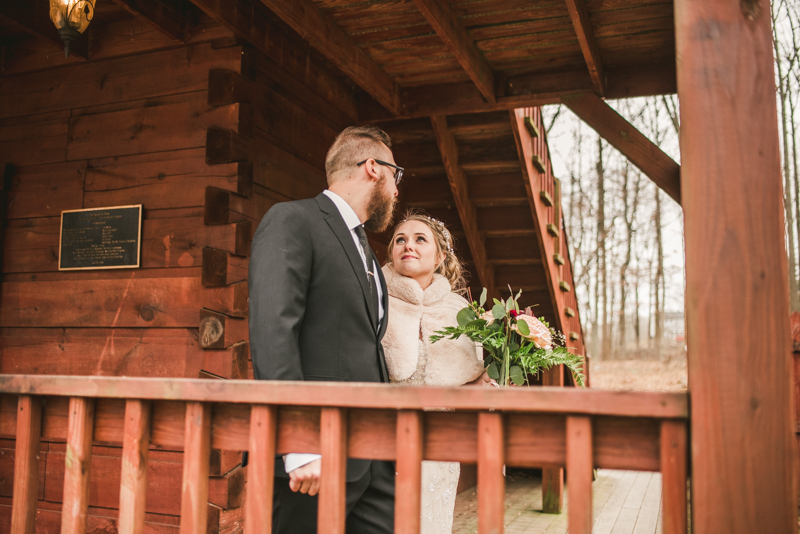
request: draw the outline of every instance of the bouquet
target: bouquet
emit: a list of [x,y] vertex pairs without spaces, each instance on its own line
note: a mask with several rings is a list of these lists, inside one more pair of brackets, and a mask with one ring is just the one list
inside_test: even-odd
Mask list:
[[480,342],[488,354],[483,361],[489,376],[501,386],[520,385],[527,383],[529,375],[534,375],[553,366],[564,364],[572,373],[576,384],[584,388],[583,362],[582,358],[569,352],[563,334],[551,328],[543,319],[534,317],[529,307],[521,314],[518,303],[521,291],[514,295],[512,290],[509,300],[493,299],[495,305],[488,311],[484,309],[487,298],[487,289],[483,288],[479,303],[474,301],[457,313],[458,326],[448,327],[435,333],[430,337],[432,344],[444,338],[457,339],[463,335],[476,342]]

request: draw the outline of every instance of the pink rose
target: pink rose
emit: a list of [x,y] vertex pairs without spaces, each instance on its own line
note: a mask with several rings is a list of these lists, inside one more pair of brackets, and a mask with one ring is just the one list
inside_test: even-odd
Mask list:
[[[538,348],[552,349],[552,336],[548,327],[535,317],[527,315],[519,315],[516,322],[523,321],[527,324],[530,332],[529,335],[524,335],[520,333],[521,336],[533,341]],[[519,332],[516,324],[512,325],[512,330]]]

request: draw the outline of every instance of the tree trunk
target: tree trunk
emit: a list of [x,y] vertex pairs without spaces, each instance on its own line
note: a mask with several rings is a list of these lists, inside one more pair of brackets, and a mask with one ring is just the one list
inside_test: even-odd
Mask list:
[[789,164],[788,129],[786,112],[787,88],[788,79],[783,77],[783,66],[777,34],[775,15],[773,11],[773,44],[776,61],[775,60],[778,76],[778,89],[780,100],[779,113],[781,121],[783,148],[784,208],[789,247],[787,247],[788,259],[789,302],[791,311],[800,311],[800,297],[798,293],[798,280],[796,274],[796,266],[794,225]]
[[601,355],[603,359],[607,358],[610,352],[608,344],[610,340],[609,336],[607,271],[606,262],[606,239],[605,204],[604,174],[602,139],[598,136],[597,144],[598,148],[598,157],[596,166],[598,203],[597,210],[597,237],[598,279],[596,300],[600,301],[596,307],[596,320],[598,324],[602,324]]
[[[661,349],[663,334],[663,314],[664,304],[661,296],[662,294],[664,282],[664,261],[662,231],[662,219],[660,193],[659,189],[655,187],[655,202],[656,206],[654,216],[654,222],[656,234],[656,242],[657,260],[655,278],[655,321],[654,328],[655,354],[659,359],[663,358]],[[669,360],[669,356],[667,356],[666,361],[662,360],[666,364]]]

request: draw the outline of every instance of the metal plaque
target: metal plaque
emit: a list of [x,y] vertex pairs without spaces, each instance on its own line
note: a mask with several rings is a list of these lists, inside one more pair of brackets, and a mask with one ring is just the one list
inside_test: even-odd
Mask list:
[[62,211],[59,253],[59,270],[113,269],[122,268],[134,268],[140,266],[140,249],[142,218],[142,205],[123,206]]

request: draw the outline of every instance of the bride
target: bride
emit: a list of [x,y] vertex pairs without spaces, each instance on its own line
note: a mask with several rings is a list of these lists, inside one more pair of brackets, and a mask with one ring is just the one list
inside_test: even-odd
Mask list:
[[[465,337],[455,340],[443,339],[432,345],[429,338],[435,331],[457,324],[456,314],[469,304],[457,292],[463,292],[465,285],[461,263],[454,253],[450,234],[442,222],[420,214],[410,214],[396,226],[388,251],[389,261],[383,268],[389,295],[389,321],[383,343],[391,383],[417,385],[456,386],[491,382],[484,371],[480,346]],[[424,461],[422,467],[421,534],[451,533],[456,492],[460,471],[459,463]]]

